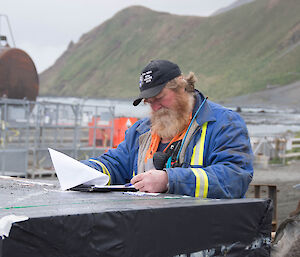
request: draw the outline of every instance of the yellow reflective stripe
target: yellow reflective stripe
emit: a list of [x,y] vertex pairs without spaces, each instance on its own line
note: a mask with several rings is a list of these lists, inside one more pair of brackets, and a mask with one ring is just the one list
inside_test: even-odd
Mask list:
[[207,198],[208,188],[208,178],[206,173],[203,169],[199,168],[191,168],[196,178],[195,193],[195,197]]
[[97,160],[93,159],[90,159],[88,160],[96,163],[100,165],[102,169],[103,173],[109,176],[109,180],[107,184],[108,185],[112,184],[111,183],[111,176],[108,170],[105,165],[101,162]]
[[[195,193],[195,197],[198,197],[207,198],[208,188],[208,178],[206,173],[203,169],[199,168],[192,168],[192,170],[196,178]],[[194,147],[192,156],[191,161],[191,165],[203,165],[204,149],[205,140],[208,122],[205,122],[202,127],[201,135],[200,139],[196,145]]]
[[100,166],[101,166],[103,171],[104,171],[105,174],[109,176],[109,180],[107,184],[108,185],[112,184],[111,183],[111,176],[108,170],[104,164],[100,162],[99,161]]
[[200,187],[200,177],[198,171],[196,169],[192,168],[192,170],[196,178],[195,194],[195,197],[199,197]]
[[133,177],[135,176],[135,171],[133,170],[132,178]]
[[205,138],[207,129],[207,126],[208,122],[205,122],[202,127],[202,130],[200,142],[199,160],[199,165],[203,165],[203,161],[204,149]]
[[201,136],[199,141],[194,147],[192,156],[191,161],[191,165],[203,165],[203,161],[204,149],[205,139],[207,128],[207,126],[208,122],[205,122],[202,127],[202,129]]
[[201,171],[204,179],[203,194],[203,198],[207,198],[208,190],[208,178],[206,172],[202,169],[200,168]]

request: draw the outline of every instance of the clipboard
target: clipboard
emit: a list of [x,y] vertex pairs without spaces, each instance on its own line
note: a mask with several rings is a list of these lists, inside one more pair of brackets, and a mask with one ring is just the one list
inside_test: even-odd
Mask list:
[[86,185],[82,184],[75,187],[70,188],[69,190],[73,191],[88,192],[110,192],[114,191],[125,192],[137,192],[138,190],[134,188],[134,186],[116,185],[107,185],[103,186],[93,185]]

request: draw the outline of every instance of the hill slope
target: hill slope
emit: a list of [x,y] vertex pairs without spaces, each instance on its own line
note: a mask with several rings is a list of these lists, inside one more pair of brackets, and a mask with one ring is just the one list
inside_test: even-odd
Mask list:
[[137,6],[124,9],[108,20],[88,33],[83,35],[77,44],[72,44],[53,66],[41,74],[40,95],[67,96],[108,97],[117,98],[132,98],[137,95],[138,82],[140,71],[151,59],[164,58],[178,63],[184,73],[194,71],[199,78],[198,88],[211,98],[217,100],[253,92],[264,89],[269,85],[283,85],[300,80],[300,9],[299,0],[258,0],[253,2],[219,15],[205,18],[200,17],[172,15],[168,13],[156,12],[146,8]]
[[226,7],[220,9],[213,13],[212,16],[214,16],[228,11],[236,8],[245,4],[255,1],[256,0],[238,0],[234,2],[230,5]]
[[300,113],[300,103],[299,99],[300,95],[300,81],[296,82],[292,83],[283,87],[277,87],[266,89],[261,91],[234,97],[230,99],[226,99],[225,101],[221,101],[224,105],[234,107],[232,106],[249,107],[265,108],[267,109],[272,108],[276,109],[277,108],[284,109],[288,108]]

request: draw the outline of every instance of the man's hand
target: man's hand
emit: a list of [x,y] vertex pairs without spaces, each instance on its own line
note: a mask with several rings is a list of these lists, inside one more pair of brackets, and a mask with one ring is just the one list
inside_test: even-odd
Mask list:
[[156,193],[161,192],[165,192],[167,191],[168,177],[167,173],[165,171],[152,169],[146,172],[137,175],[130,180],[131,184],[135,186],[134,187],[140,191],[145,192]]

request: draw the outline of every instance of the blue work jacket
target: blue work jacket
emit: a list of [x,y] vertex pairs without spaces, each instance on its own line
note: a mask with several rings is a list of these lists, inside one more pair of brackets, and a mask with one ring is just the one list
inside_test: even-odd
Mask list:
[[[184,160],[181,164],[181,167],[167,168],[169,186],[168,193],[186,195],[203,198],[243,198],[253,177],[253,155],[246,125],[239,114],[210,101],[206,101],[195,118],[196,128],[189,140],[184,155]],[[149,117],[138,121],[126,131],[125,140],[115,149],[111,149],[106,153],[98,157],[83,161],[82,162],[110,176],[110,184],[121,184],[128,183],[137,172],[138,168],[139,137],[150,130],[150,122]],[[199,91],[195,90],[195,106],[193,112],[194,116],[199,107],[204,100],[203,96]]]

